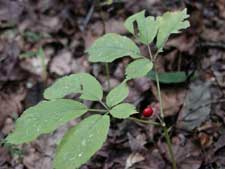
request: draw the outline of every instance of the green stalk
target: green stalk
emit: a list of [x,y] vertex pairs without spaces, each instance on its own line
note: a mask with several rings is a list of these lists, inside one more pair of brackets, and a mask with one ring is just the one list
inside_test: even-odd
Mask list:
[[88,109],[88,111],[97,112],[107,112],[107,110],[101,109]]
[[168,130],[164,121],[163,105],[161,96],[161,92],[160,87],[158,74],[156,70],[155,69],[155,74],[157,86],[158,97],[160,105],[160,114],[163,121],[162,128],[163,126],[164,136],[166,139],[167,144],[170,157],[172,164],[173,169],[177,169],[176,162],[172,148],[171,140],[169,135]]
[[161,124],[160,123],[148,120],[148,121],[136,118],[132,117],[129,117],[128,119],[141,123],[154,125],[157,126],[161,126]]
[[[157,87],[157,91],[160,107],[160,115],[162,119],[162,121],[160,121],[162,128],[163,128],[164,136],[166,140],[168,148],[170,158],[172,163],[172,167],[173,169],[177,169],[176,162],[172,148],[171,140],[169,135],[168,130],[165,123],[164,118],[163,105],[161,95],[161,91],[159,81],[158,73],[155,68],[155,75]],[[154,56],[152,56],[151,49],[149,45],[146,47],[148,47],[149,57],[152,62],[154,62],[158,54],[158,50]]]
[[172,148],[171,140],[168,132],[168,128],[165,126],[164,125],[163,129],[167,144],[169,153],[171,160],[173,169],[177,169],[176,162]]
[[158,74],[156,70],[155,71],[155,76],[157,85],[157,89],[158,97],[160,105],[160,115],[163,120],[164,120],[163,105],[161,97],[161,92],[160,87]]

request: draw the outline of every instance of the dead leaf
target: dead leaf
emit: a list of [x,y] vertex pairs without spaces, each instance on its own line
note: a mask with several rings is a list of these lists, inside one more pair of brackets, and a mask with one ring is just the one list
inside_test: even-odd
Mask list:
[[53,58],[50,66],[50,72],[53,73],[54,73],[61,76],[67,74],[71,73],[72,69],[71,64],[72,66],[72,56],[71,52],[65,50],[63,51],[62,51],[57,55]]
[[179,128],[185,129],[190,131],[191,130],[201,125],[208,117],[211,109],[209,104],[211,100],[211,95],[209,85],[207,82],[197,81],[192,83],[185,99],[185,102],[183,107],[178,117],[177,126]]
[[139,153],[133,153],[131,154],[130,154],[126,161],[126,164],[125,169],[128,169],[134,165],[134,164],[144,160],[144,157]]
[[196,44],[195,46],[196,40],[196,36],[192,36],[185,34],[183,35],[182,35],[176,38],[174,38],[168,41],[167,44],[168,46],[172,46],[177,48],[177,50],[178,48],[180,52],[189,52],[187,53],[192,54],[196,51],[195,50]]
[[5,135],[9,134],[12,130],[13,132],[14,127],[14,123],[12,118],[6,118],[5,122],[3,126],[4,126],[2,129],[2,133]]
[[17,22],[24,9],[23,3],[19,1],[10,1],[0,0],[0,25],[2,21]]
[[[165,117],[174,115],[179,112],[180,109],[184,102],[184,100],[186,93],[185,89],[182,87],[177,87],[175,88],[165,89],[161,89],[161,94],[163,105],[163,109]],[[158,95],[156,86],[155,85],[151,87],[153,88],[151,89],[155,97],[158,98]]]
[[6,41],[8,40],[2,40],[0,39],[0,76],[0,81],[16,80],[20,80],[21,79],[21,75],[22,73],[20,72],[21,74],[17,74],[18,69],[17,64],[18,60],[18,56],[20,52],[19,46],[18,45],[15,41],[9,42]]
[[8,152],[6,148],[2,147],[0,147],[0,168],[2,168],[5,163],[9,161],[10,161],[10,157]]
[[146,159],[142,161],[133,165],[132,169],[138,169],[136,168],[141,169],[164,169],[166,168],[166,164],[161,155],[160,154],[159,150],[155,148],[152,150],[147,152],[144,157]]
[[8,117],[13,117],[14,114],[12,113],[19,114],[22,110],[22,103],[20,103],[24,100],[26,93],[26,92],[23,88],[17,91],[12,93],[12,90],[11,93],[7,93],[3,92],[0,93],[0,129],[4,123],[4,120]]
[[[33,74],[41,76],[43,71],[42,63],[41,59],[37,57],[32,57],[34,58],[28,58],[20,62],[20,64],[21,68],[22,68],[27,71]],[[48,60],[45,59],[45,64],[47,64]]]
[[211,135],[209,135],[203,132],[200,132],[197,137],[198,137],[198,139],[202,147],[206,148],[212,145],[213,141],[213,136]]
[[115,33],[122,34],[127,33],[127,31],[124,26],[124,21],[120,18],[116,19],[110,19],[106,22],[105,23],[105,29],[106,33]]
[[[180,169],[198,169],[201,167],[202,161],[201,156],[201,152],[200,148],[196,145],[195,145],[189,140],[188,140],[185,138],[179,136],[180,137],[176,137],[176,144],[175,142],[172,146],[175,157],[177,163],[177,167]],[[166,143],[164,143],[158,142],[158,147],[159,147],[161,152],[164,153],[166,153],[166,158],[169,159],[170,159],[170,157],[168,153],[168,147]],[[185,139],[185,142],[184,140]]]
[[136,136],[136,137],[133,136],[129,133],[127,134],[128,136],[130,148],[133,150],[131,151],[138,152],[143,152],[145,150],[144,146],[146,143],[146,137],[145,135],[141,135],[141,134]]

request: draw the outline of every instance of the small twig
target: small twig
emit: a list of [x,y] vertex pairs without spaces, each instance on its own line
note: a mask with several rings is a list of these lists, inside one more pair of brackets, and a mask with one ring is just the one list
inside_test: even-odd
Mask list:
[[157,126],[161,126],[161,124],[157,122],[150,120],[146,121],[148,120],[144,120],[132,117],[127,118],[136,122],[148,124]]
[[89,9],[88,13],[85,18],[82,25],[80,26],[80,30],[83,32],[87,25],[90,20],[95,8],[95,1],[93,1],[93,2],[90,9]]
[[200,44],[199,43],[199,47],[206,47],[209,48],[207,47],[212,48],[219,48],[225,50],[225,43],[221,42],[205,42]]

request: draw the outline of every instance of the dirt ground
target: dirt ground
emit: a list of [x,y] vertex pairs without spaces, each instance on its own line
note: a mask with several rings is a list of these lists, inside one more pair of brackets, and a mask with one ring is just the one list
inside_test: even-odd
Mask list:
[[[104,85],[104,91],[108,91],[104,64],[92,64],[88,62],[87,55],[84,51],[99,37],[105,33],[112,32],[130,36],[123,26],[124,19],[136,12],[145,9],[149,15],[158,16],[164,12],[187,8],[189,14],[191,27],[179,34],[171,37],[167,44],[164,52],[160,54],[157,64],[157,70],[161,72],[171,72],[182,71],[197,76],[180,83],[162,83],[162,97],[167,123],[171,126],[170,131],[178,169],[225,169],[225,89],[225,0],[203,0],[199,1],[191,0],[116,0],[110,5],[99,5],[98,0],[0,0],[0,138],[1,142],[13,130],[15,120],[27,108],[39,102],[42,98],[42,91],[58,78],[68,74],[80,72],[88,72],[94,75]],[[104,145],[81,169],[171,169],[167,151],[167,147],[161,130],[152,126],[140,124],[129,120],[119,120],[113,119],[108,138]],[[52,169],[52,162],[57,144],[69,127],[74,126],[80,119],[69,122],[51,134],[43,135],[31,143],[18,146],[10,145],[6,146],[0,145],[0,169]],[[129,82],[130,93],[126,101],[135,104],[140,112],[148,105],[152,105],[155,111],[159,111],[155,82],[147,77]],[[116,86],[124,77],[124,69],[131,59],[126,58],[117,60],[110,65],[110,79],[111,87]],[[36,51],[41,47],[44,49],[46,70],[43,66],[41,58],[31,56]],[[92,102],[84,102],[90,107],[96,108],[100,105]],[[141,47],[142,53],[147,54],[147,49]],[[136,117],[143,118],[140,113]]]

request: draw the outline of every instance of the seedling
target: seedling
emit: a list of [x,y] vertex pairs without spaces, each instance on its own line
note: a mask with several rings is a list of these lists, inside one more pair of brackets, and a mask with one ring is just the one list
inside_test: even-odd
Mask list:
[[[125,22],[125,26],[129,32],[135,36],[140,42],[148,48],[149,53],[149,57],[143,57],[138,47],[132,40],[127,37],[113,33],[109,33],[96,40],[92,46],[87,50],[90,62],[103,62],[108,63],[125,56],[129,56],[134,60],[126,67],[126,74],[123,82],[113,89],[107,94],[105,99],[103,99],[103,92],[101,84],[91,75],[86,73],[80,73],[69,75],[58,80],[51,86],[45,90],[44,95],[45,100],[36,105],[26,110],[16,122],[15,131],[6,138],[7,142],[13,144],[20,144],[29,142],[35,139],[42,134],[51,132],[60,126],[71,120],[79,117],[89,111],[96,112],[100,114],[93,114],[83,120],[78,124],[67,132],[57,148],[53,164],[55,169],[71,169],[78,168],[83,164],[88,161],[95,152],[100,149],[106,139],[110,124],[110,118],[129,119],[148,124],[152,124],[162,128],[166,139],[173,169],[176,169],[176,162],[173,154],[170,137],[165,123],[160,91],[159,78],[156,69],[154,71],[158,94],[158,98],[160,105],[160,123],[148,120],[137,119],[129,116],[137,113],[135,106],[129,103],[124,103],[125,98],[128,97],[129,89],[127,81],[147,75],[154,67],[155,60],[160,52],[163,52],[164,45],[172,33],[179,33],[180,30],[189,27],[188,16],[185,8],[183,11],[167,12],[161,16],[155,17],[149,16],[145,17],[145,11],[142,11],[129,17]],[[102,109],[90,109],[85,105],[77,101],[63,98],[70,93],[80,93],[80,99],[94,101],[98,102],[102,105]],[[150,45],[156,38],[156,46],[157,50],[153,56]],[[136,23],[137,31],[134,29]]]

